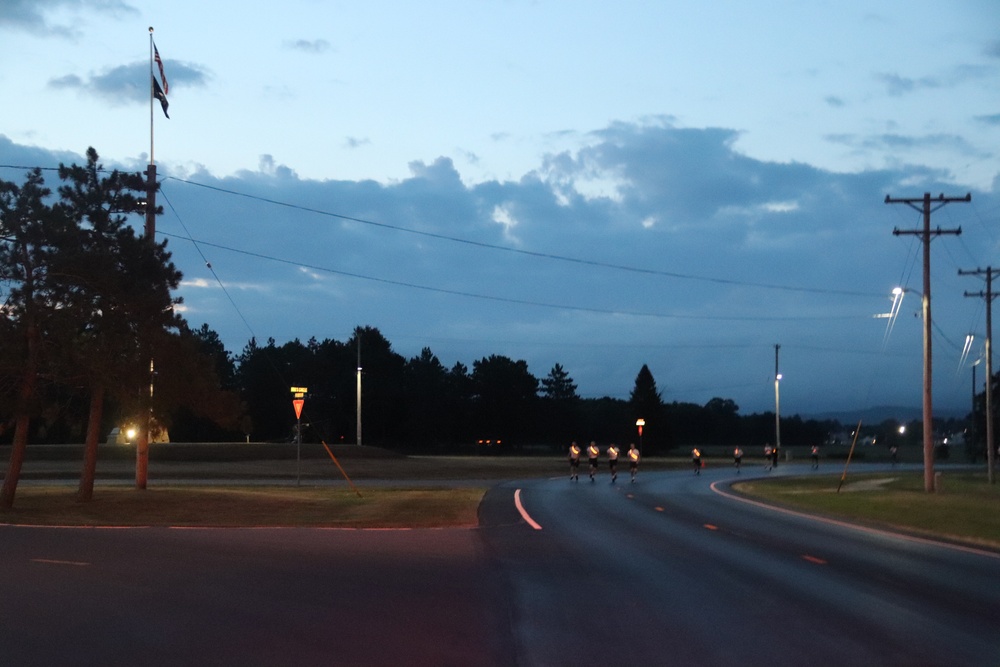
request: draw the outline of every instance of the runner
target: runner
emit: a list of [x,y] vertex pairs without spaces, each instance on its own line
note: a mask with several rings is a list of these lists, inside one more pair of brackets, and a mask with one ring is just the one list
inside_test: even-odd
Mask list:
[[609,469],[611,474],[611,483],[615,483],[617,476],[617,467],[619,452],[619,450],[613,442],[609,447],[607,451],[609,465]]
[[578,472],[581,450],[575,441],[571,443],[569,450],[570,476],[571,481],[578,481]]
[[638,467],[638,463],[640,458],[640,454],[634,443],[631,443],[628,454],[631,477],[631,482],[635,483],[636,476]]
[[597,471],[599,451],[595,441],[591,441],[587,451],[588,451],[588,456],[590,479],[593,483],[595,480],[595,475]]

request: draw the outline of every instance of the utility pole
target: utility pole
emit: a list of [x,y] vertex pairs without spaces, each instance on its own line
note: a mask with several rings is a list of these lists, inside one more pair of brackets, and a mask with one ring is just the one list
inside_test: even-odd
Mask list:
[[896,198],[886,195],[885,204],[903,203],[922,213],[924,227],[920,230],[893,230],[894,235],[916,235],[920,237],[923,245],[923,278],[922,301],[923,329],[923,447],[925,492],[934,492],[933,447],[932,371],[932,339],[930,261],[930,244],[932,237],[944,234],[961,235],[961,228],[950,230],[943,230],[939,227],[933,232],[930,227],[931,214],[948,203],[961,201],[966,202],[971,201],[971,194],[961,197],[946,197],[942,194],[934,200],[928,192],[920,198]]
[[[986,367],[985,405],[986,419],[986,439],[988,470],[988,479],[990,484],[995,484],[995,446],[993,424],[992,391],[992,312],[991,308],[992,300],[996,295],[992,290],[992,280],[995,275],[1000,275],[1000,269],[994,269],[989,266],[985,269],[977,269],[973,271],[958,270],[958,275],[985,275],[986,291],[974,293],[964,292],[965,297],[980,297],[985,298],[986,306],[986,340],[985,345]],[[975,416],[973,412],[973,421]]]

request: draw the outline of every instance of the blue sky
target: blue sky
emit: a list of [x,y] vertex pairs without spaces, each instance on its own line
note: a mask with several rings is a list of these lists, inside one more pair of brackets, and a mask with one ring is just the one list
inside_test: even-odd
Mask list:
[[[972,194],[972,202],[951,204],[934,213],[933,225],[963,230],[932,242],[935,405],[951,411],[969,406],[971,365],[982,352],[985,301],[963,295],[984,289],[983,281],[957,272],[1000,265],[1000,6],[991,0],[940,2],[521,2],[516,0],[461,2],[130,2],[123,0],[0,0],[0,165],[49,166],[78,160],[93,145],[107,166],[143,170],[150,154],[149,31],[151,25],[169,82],[170,120],[154,107],[155,153],[166,211],[157,224],[185,278],[181,291],[190,324],[208,323],[235,353],[250,339],[347,338],[358,324],[375,326],[408,358],[428,345],[447,367],[497,353],[524,360],[538,378],[560,362],[587,396],[627,397],[641,364],[648,363],[666,400],[704,403],[715,396],[733,399],[745,413],[774,410],[774,345],[781,344],[782,414],[858,410],[877,405],[919,406],[921,388],[920,243],[892,231],[920,227],[919,213],[883,198]],[[883,318],[897,284],[909,289],[890,332]],[[20,182],[25,170],[0,166],[0,178]],[[961,352],[968,333],[978,336],[967,359]]]

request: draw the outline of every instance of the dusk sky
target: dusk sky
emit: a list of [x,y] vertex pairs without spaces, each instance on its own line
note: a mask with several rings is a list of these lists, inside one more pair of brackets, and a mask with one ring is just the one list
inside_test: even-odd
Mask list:
[[[715,397],[734,399],[743,414],[774,410],[775,345],[780,343],[781,413],[810,415],[892,405],[919,408],[921,399],[921,242],[892,230],[919,230],[921,213],[884,197],[972,196],[934,211],[931,226],[963,233],[936,237],[931,245],[935,407],[951,412],[969,409],[973,364],[982,357],[986,318],[983,279],[958,272],[1000,266],[1000,8],[996,0],[617,2],[528,0],[219,2],[98,0],[0,0],[0,179],[23,183],[26,168],[84,161],[88,145],[97,149],[106,167],[143,171],[152,151],[162,186],[157,230],[183,274],[184,316],[194,328],[206,322],[235,354],[250,340],[348,339],[357,326],[374,326],[408,359],[429,346],[447,368],[497,354],[525,360],[538,379],[559,362],[576,382],[581,396],[627,398],[641,366],[647,363],[665,400],[703,404]],[[149,26],[165,66],[170,119],[149,102]],[[886,319],[896,286],[906,289],[895,320]]]

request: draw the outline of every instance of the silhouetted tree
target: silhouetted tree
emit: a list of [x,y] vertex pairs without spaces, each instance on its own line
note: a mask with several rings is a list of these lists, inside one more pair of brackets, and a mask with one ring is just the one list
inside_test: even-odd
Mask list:
[[53,243],[58,237],[53,231],[63,231],[71,222],[44,202],[51,192],[45,186],[40,170],[30,171],[23,186],[0,180],[0,276],[10,285],[5,306],[0,312],[4,320],[5,337],[0,357],[11,372],[12,385],[7,389],[13,406],[14,435],[10,459],[0,494],[0,506],[10,508],[13,503],[27,444],[31,417],[38,412],[38,382],[44,358],[43,341],[48,328],[65,296],[58,293],[49,272],[58,248]]
[[666,423],[667,413],[664,409],[661,395],[657,388],[655,380],[647,365],[643,364],[636,377],[635,384],[630,396],[629,403],[632,409],[632,423],[639,418],[645,419],[646,424],[644,428],[643,445],[646,453],[654,453],[669,449],[673,444],[670,434],[670,426]]
[[564,445],[575,438],[574,431],[578,428],[580,399],[577,393],[577,386],[564,368],[557,362],[550,371],[548,376],[542,379],[542,408],[543,412],[542,425],[545,435],[553,445]]
[[431,444],[440,445],[448,440],[450,415],[445,401],[449,390],[449,382],[448,371],[428,347],[424,347],[420,355],[407,360],[404,373],[404,383],[405,401],[407,409],[404,427],[404,439],[407,445],[411,444],[425,446]]
[[[128,215],[142,211],[139,196],[146,190],[142,174],[113,171],[104,176],[96,150],[88,148],[86,165],[59,166],[58,174],[63,183],[59,189],[60,201],[58,205],[73,223],[73,238],[62,238],[57,275],[69,297],[59,316],[68,325],[58,336],[64,340],[62,377],[80,376],[90,390],[90,409],[78,498],[86,502],[92,497],[105,394],[112,390],[122,401],[131,402],[138,396],[149,396],[149,352],[153,343],[183,323],[172,311],[176,302],[170,293],[178,287],[181,276],[171,262],[165,244],[156,245],[150,239],[140,238],[128,223]],[[135,401],[137,411],[144,401]]]
[[527,362],[522,360],[516,361],[504,356],[492,355],[474,362],[472,376],[476,409],[477,425],[481,430],[481,437],[500,438],[506,441],[513,440],[523,441],[524,437],[531,433],[534,422],[538,396],[538,380],[529,372]]

